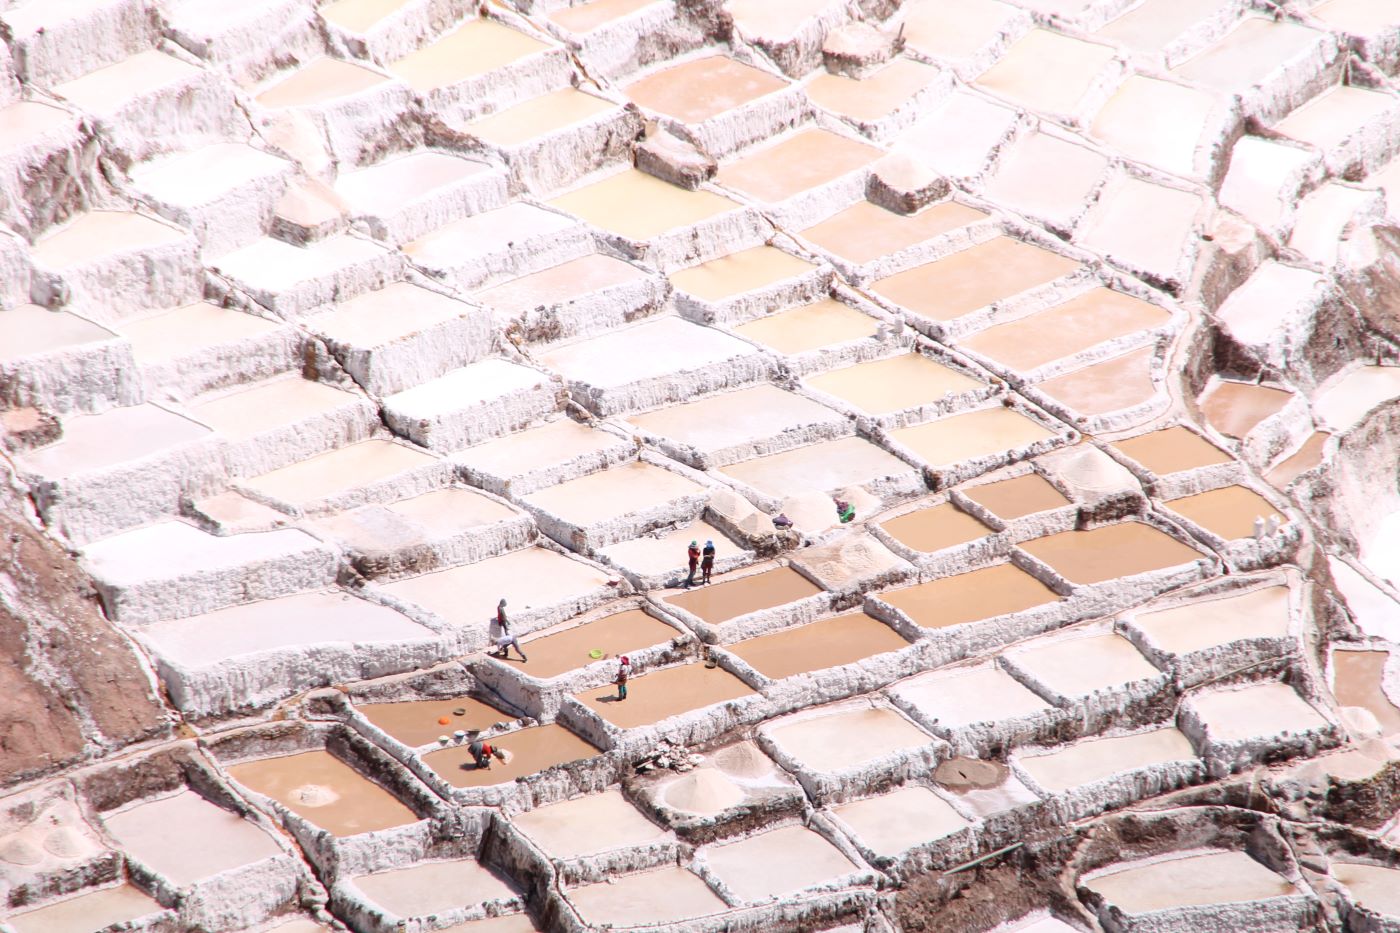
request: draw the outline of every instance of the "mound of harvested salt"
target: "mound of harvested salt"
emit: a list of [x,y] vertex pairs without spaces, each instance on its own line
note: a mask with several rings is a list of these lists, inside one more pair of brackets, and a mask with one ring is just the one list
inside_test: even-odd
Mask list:
[[44,846],[50,853],[61,858],[73,858],[82,854],[87,850],[88,845],[81,835],[68,827],[60,827],[53,830],[45,837]]
[[306,784],[293,790],[291,796],[299,804],[309,807],[318,807],[327,806],[339,800],[339,795],[332,790],[322,785]]
[[37,864],[43,860],[43,854],[37,846],[27,839],[21,837],[12,840],[0,848],[0,860],[13,864],[23,866],[29,866]]
[[665,801],[671,808],[704,815],[717,814],[740,803],[745,797],[745,792],[718,770],[708,767],[698,768],[671,784],[665,792]]
[[1058,456],[1047,461],[1058,478],[1068,485],[1090,492],[1106,492],[1127,488],[1134,488],[1137,484],[1132,474],[1102,451],[1088,444],[1060,452]]
[[746,741],[722,750],[713,757],[714,764],[728,774],[743,778],[759,778],[767,776],[772,773],[773,763],[755,744]]

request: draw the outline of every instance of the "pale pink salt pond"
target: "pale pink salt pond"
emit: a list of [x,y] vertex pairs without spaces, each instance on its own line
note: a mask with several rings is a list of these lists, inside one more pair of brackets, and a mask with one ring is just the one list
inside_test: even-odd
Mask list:
[[1101,416],[1146,404],[1154,398],[1157,391],[1151,375],[1155,349],[1149,346],[1037,383],[1037,389],[1080,416]]
[[941,72],[936,67],[901,57],[870,75],[856,79],[819,70],[817,76],[806,85],[806,94],[817,106],[834,114],[859,122],[875,122],[895,112],[937,81]]
[[1210,142],[1205,137],[1209,120],[1217,106],[1215,95],[1197,89],[1134,74],[1122,84],[1095,117],[1091,130],[1092,135],[1131,158],[1181,176],[1197,175],[1197,150]]
[[1335,28],[1343,30],[1353,35],[1366,36],[1376,35],[1388,27],[1394,26],[1397,21],[1395,9],[1390,0],[1327,0],[1309,10],[1310,15]]
[[1336,85],[1301,106],[1273,126],[1274,130],[1293,139],[1312,144],[1327,153],[1352,136],[1365,131],[1366,127],[1382,121],[1387,111],[1393,110],[1396,105],[1394,98],[1389,95],[1346,85]]
[[1104,288],[1096,288],[1060,304],[1009,323],[994,326],[959,340],[963,347],[1014,370],[1028,372],[1053,361],[1081,353],[1098,344],[1144,330],[1159,327],[1170,321],[1170,314],[1161,308],[1136,298]]
[[1043,754],[1017,756],[1017,763],[1041,788],[1052,793],[1058,793],[1106,779],[1114,775],[1171,763],[1195,760],[1197,756],[1188,738],[1176,728],[1169,727],[1125,736],[1087,739]]
[[884,155],[882,150],[823,129],[815,128],[801,131],[765,148],[757,150],[721,167],[716,179],[719,184],[766,203],[777,204],[808,190],[834,181],[867,166]]
[[947,200],[930,205],[911,215],[895,213],[866,200],[861,201],[800,232],[804,239],[842,259],[859,264],[871,262],[988,218],[987,213],[952,200]]
[[1100,895],[1110,904],[1129,915],[1186,907],[1246,902],[1293,894],[1295,888],[1285,879],[1240,851],[1210,851],[1145,863],[1125,863],[1079,883]]
[[546,17],[568,31],[578,34],[587,33],[616,20],[636,12],[654,3],[656,0],[594,0],[581,4],[549,12]]
[[1068,275],[1078,268],[1076,261],[1009,237],[999,236],[939,259],[876,281],[871,287],[874,292],[893,303],[934,321],[950,321],[1000,300]]
[[382,554],[397,548],[420,545],[436,539],[457,535],[469,529],[483,528],[513,519],[521,514],[511,507],[472,489],[461,487],[449,487],[386,505],[371,505],[330,516],[312,523],[316,529],[363,554]]
[[473,297],[483,304],[509,314],[518,314],[537,308],[573,301],[593,293],[646,280],[646,274],[627,263],[603,254],[592,254],[526,275],[474,292]]
[[322,382],[291,376],[243,388],[205,400],[195,400],[188,406],[191,416],[228,438],[241,440],[255,437],[278,426],[294,424],[320,415],[327,415],[353,404],[359,399],[353,394],[333,387]]
[[157,913],[163,910],[160,904],[142,891],[127,883],[84,893],[35,909],[11,915],[4,921],[18,933],[89,933]]
[[190,234],[173,225],[133,211],[89,211],[78,216],[56,230],[47,233],[33,245],[32,254],[35,261],[49,269],[62,270],[83,264],[103,256],[176,244],[188,238]]
[[819,425],[834,429],[846,421],[840,414],[814,401],[763,382],[753,387],[718,394],[628,417],[628,421],[642,432],[664,437],[704,452],[758,443],[792,430]]
[[910,48],[932,57],[959,59],[969,58],[991,45],[1010,30],[1011,23],[1025,14],[1014,6],[994,0],[928,0],[910,5],[906,15],[906,40]]
[[1176,76],[1219,92],[1237,93],[1264,82],[1267,77],[1320,44],[1325,34],[1288,21],[1279,22],[1260,16],[1247,16],[1223,38],[1172,70]]
[[1182,654],[1206,650],[1244,639],[1287,637],[1289,629],[1289,589],[1285,586],[1270,586],[1235,595],[1196,600],[1174,607],[1138,614],[1129,625],[1148,636],[1154,645],[1169,653]]
[[145,318],[122,321],[122,335],[132,342],[132,353],[139,365],[202,356],[204,351],[279,331],[282,326],[264,318],[201,301]]
[[889,431],[890,437],[933,466],[948,466],[1029,446],[1054,437],[1052,432],[1037,422],[1009,408],[996,406],[950,416],[915,426]]
[[392,609],[338,592],[300,594],[238,605],[195,616],[151,624],[143,629],[143,635],[161,658],[187,668],[213,667],[236,657],[320,646],[432,642],[438,635]]
[[387,83],[390,78],[355,64],[332,58],[319,58],[270,85],[256,96],[256,101],[263,106],[275,109],[303,106],[312,106],[359,93]]
[[550,48],[547,44],[485,16],[469,19],[461,26],[422,48],[388,64],[387,70],[407,83],[417,92],[421,93],[447,87],[470,78],[482,75]]
[[606,452],[625,443],[614,434],[592,428],[565,417],[541,425],[478,444],[453,454],[453,460],[473,471],[504,481],[514,477],[560,465],[572,460],[593,457],[602,462]]
[[1222,380],[1213,380],[1199,399],[1202,414],[1211,426],[1230,437],[1243,438],[1261,422],[1279,412],[1293,398],[1292,393],[1281,389],[1263,385]]
[[602,389],[622,387],[642,380],[670,377],[746,357],[756,357],[760,351],[751,345],[719,330],[669,315],[656,317],[646,321],[552,349],[538,358],[542,364],[562,374],[566,379]]
[[733,328],[734,333],[783,354],[798,354],[873,336],[880,325],[876,320],[845,304],[828,297],[811,304],[773,313]]
[[255,824],[217,806],[190,790],[183,790],[173,795],[142,803],[103,815],[102,823],[125,852],[182,888],[220,873],[245,866],[283,853],[272,838]]
[[380,482],[412,470],[432,467],[440,461],[417,448],[385,439],[374,438],[327,452],[241,482],[251,491],[295,508],[307,508],[320,501]]
[[963,830],[971,824],[938,795],[921,786],[910,785],[881,796],[850,802],[833,808],[833,814],[848,827],[866,848],[880,856],[893,858],[908,850]]
[[1376,865],[1334,861],[1331,865],[1332,876],[1346,888],[1353,901],[1366,909],[1388,917],[1400,917],[1400,870]]
[[209,427],[150,403],[115,409],[100,414],[72,416],[63,420],[63,437],[55,443],[20,455],[16,459],[27,470],[54,479],[110,468],[128,462],[151,456],[210,435]]
[[706,494],[705,488],[679,474],[643,461],[633,461],[557,485],[526,496],[523,501],[578,528],[583,528],[631,513],[667,505],[678,508],[680,501]]
[[566,896],[586,922],[595,925],[627,926],[657,924],[678,924],[689,919],[726,912],[730,908],[697,875],[674,865],[630,875],[612,876],[606,881],[574,888]]
[[542,610],[587,597],[606,586],[609,575],[583,562],[566,557],[546,548],[530,547],[448,570],[393,582],[382,587],[391,594],[420,605],[457,627],[486,626],[501,598],[506,598],[516,614],[532,609]]
[[1008,203],[1066,225],[1084,210],[1089,194],[1101,181],[1109,164],[1106,156],[1046,132],[1038,131],[1019,138],[998,161],[996,172],[985,188],[996,201]]
[[1285,732],[1299,733],[1327,728],[1329,723],[1286,683],[1268,682],[1249,685],[1239,689],[1224,689],[1192,696],[1187,702],[1206,727],[1208,738],[1213,742],[1240,742],[1276,736]]
[[732,891],[746,903],[792,893],[817,885],[831,882],[861,870],[822,836],[804,826],[787,826],[735,842],[704,848],[702,853],[711,870]]
[[1003,670],[988,663],[975,666],[925,674],[899,684],[894,689],[901,699],[913,706],[925,717],[937,720],[941,728],[956,729],[979,723],[1018,719],[1050,713],[1054,709],[1046,701]]
[[1134,682],[1162,678],[1162,673],[1154,666],[1126,639],[1113,633],[1073,637],[1052,637],[1006,653],[1006,660],[1044,689],[1063,697],[1084,697],[1100,691],[1115,689]]
[[540,141],[561,129],[599,119],[604,115],[617,110],[616,104],[572,88],[564,88],[500,110],[463,126],[463,132],[494,146],[513,147],[534,141]]
[[933,737],[893,710],[875,707],[854,707],[783,720],[765,726],[764,731],[780,750],[795,759],[803,768],[822,773],[838,772],[859,767],[887,756],[926,747],[935,741]]
[[[1200,196],[1192,191],[1156,184],[1120,174],[1107,184],[1085,218],[1076,239],[1084,247],[1167,281],[1175,281],[1194,252],[1204,205]],[[1151,224],[1142,223],[1144,217],[1154,218]]]
[[1098,77],[1108,66],[1115,54],[1110,46],[1078,40],[1043,29],[1034,29],[1010,47],[997,64],[983,73],[977,80],[978,85],[1023,107],[1042,112],[1072,114]]
[[512,886],[494,871],[473,860],[422,862],[403,868],[350,877],[349,883],[360,890],[366,898],[392,916],[403,918],[422,917],[487,901],[511,899],[517,895]]
[[866,362],[807,377],[806,384],[811,388],[842,400],[870,415],[883,415],[939,401],[952,394],[971,391],[984,387],[981,382],[918,353],[907,353],[898,356]]
[[1354,426],[1376,406],[1400,396],[1400,366],[1360,366],[1326,382],[1313,401],[1314,410],[1323,423],[1336,431],[1344,431]]
[[1221,8],[1217,0],[1147,0],[1134,6],[1095,32],[1096,36],[1125,45],[1131,49],[1143,52],[1159,53],[1192,26],[1219,12]]
[[634,240],[647,240],[678,228],[689,227],[740,207],[736,201],[709,191],[688,191],[634,169],[626,169],[603,179],[594,181],[551,200],[550,205],[575,216],[605,231]]
[[666,831],[649,820],[626,800],[619,789],[614,788],[602,793],[538,807],[513,817],[511,823],[553,858],[564,859],[593,855],[620,848],[643,847],[660,843],[670,837]]
[[[85,344],[117,339],[116,334],[99,325],[65,311],[56,312],[30,303],[6,310],[0,317],[0,361],[21,359]],[[256,320],[249,315],[243,316]]]
[[771,246],[762,245],[723,256],[670,274],[670,282],[680,291],[705,301],[718,301],[802,277],[816,268],[812,263]]
[[640,107],[671,117],[683,123],[696,124],[787,87],[787,83],[773,74],[716,54],[670,66],[639,79],[624,87],[623,92]]
[[355,33],[364,33],[406,6],[410,0],[336,0],[323,5],[318,11],[321,18],[346,30]]
[[716,543],[719,562],[733,555],[739,548],[719,529],[702,520],[698,520],[664,533],[654,533],[599,549],[598,554],[616,566],[643,576],[665,575],[684,571],[687,546],[692,539],[701,542],[712,540]]
[[770,496],[781,499],[809,492],[829,492],[890,477],[904,477],[914,473],[915,468],[875,445],[859,437],[845,437],[724,466],[721,472]]
[[515,201],[501,208],[476,214],[444,225],[403,246],[402,251],[415,262],[435,270],[450,270],[497,253],[503,243],[526,243],[544,238],[564,237],[579,225],[573,218],[521,201]]
[[733,17],[736,28],[746,37],[774,40],[790,38],[796,35],[810,19],[817,16],[833,5],[831,0],[790,0],[776,5],[765,0],[726,0],[723,9]]

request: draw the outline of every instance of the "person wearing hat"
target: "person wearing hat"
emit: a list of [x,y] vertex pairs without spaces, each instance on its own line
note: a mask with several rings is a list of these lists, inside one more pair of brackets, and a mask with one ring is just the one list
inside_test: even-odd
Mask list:
[[621,656],[618,671],[615,680],[618,690],[617,701],[624,701],[627,697],[627,684],[630,674],[630,659],[626,656]]
[[701,554],[697,540],[692,540],[688,547],[688,575],[684,585],[688,588],[694,584],[694,579]]
[[701,564],[702,574],[702,584],[710,584],[715,559],[716,551],[713,540],[707,540],[702,552],[702,560]]
[[492,756],[503,763],[507,760],[505,751],[479,739],[479,731],[473,730],[471,734],[473,740],[467,748],[478,769],[490,769]]

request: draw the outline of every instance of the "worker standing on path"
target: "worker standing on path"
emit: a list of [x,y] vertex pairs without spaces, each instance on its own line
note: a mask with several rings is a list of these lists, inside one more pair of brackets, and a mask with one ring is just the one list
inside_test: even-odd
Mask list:
[[702,552],[702,560],[701,564],[702,574],[702,584],[710,584],[715,559],[716,551],[713,540],[707,540]]
[[630,662],[627,656],[621,656],[618,670],[615,681],[618,688],[617,701],[623,701],[627,699],[627,685],[630,674]]
[[489,630],[496,649],[491,654],[496,657],[503,659],[508,658],[510,648],[514,647],[523,662],[528,661],[516,636],[510,632],[508,619],[506,613],[506,601],[503,597],[498,604],[495,619]]
[[701,553],[697,540],[692,540],[688,547],[688,575],[684,585],[687,589],[693,585],[696,572]]

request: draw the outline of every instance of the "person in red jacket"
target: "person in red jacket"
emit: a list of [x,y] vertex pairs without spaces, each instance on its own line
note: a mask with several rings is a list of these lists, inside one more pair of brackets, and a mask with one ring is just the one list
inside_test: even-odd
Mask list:
[[506,756],[504,751],[490,744],[474,737],[479,734],[473,733],[474,740],[467,747],[478,769],[490,769],[492,757],[505,763]]
[[699,548],[697,540],[692,540],[689,545],[688,550],[688,575],[686,580],[684,586],[688,588],[694,584],[694,580],[701,554],[701,549]]
[[624,701],[627,697],[627,685],[630,674],[630,662],[627,656],[621,656],[618,671],[615,680],[618,690],[617,701]]

